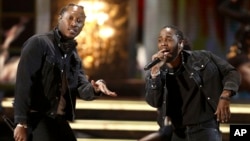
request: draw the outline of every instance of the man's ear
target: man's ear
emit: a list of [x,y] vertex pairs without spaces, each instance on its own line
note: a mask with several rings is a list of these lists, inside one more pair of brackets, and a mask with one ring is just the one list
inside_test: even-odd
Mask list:
[[178,45],[180,50],[182,50],[184,46],[184,41],[183,40],[179,42]]
[[62,19],[62,15],[59,15],[58,17],[58,21],[60,21]]
[[182,41],[181,43],[181,47],[183,50],[184,45],[184,41]]

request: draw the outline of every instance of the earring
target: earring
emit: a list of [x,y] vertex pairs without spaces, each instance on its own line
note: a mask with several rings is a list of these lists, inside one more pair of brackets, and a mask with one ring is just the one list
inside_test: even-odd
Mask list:
[[183,49],[183,43],[180,43],[179,48],[182,49]]

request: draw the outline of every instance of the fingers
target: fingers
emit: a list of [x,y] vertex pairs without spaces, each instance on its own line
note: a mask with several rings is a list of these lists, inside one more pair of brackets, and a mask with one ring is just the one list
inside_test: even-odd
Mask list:
[[218,104],[217,109],[215,113],[216,117],[217,117],[217,121],[220,122],[225,123],[223,122],[228,122],[231,116],[230,107],[230,101],[224,99],[220,99]]
[[157,54],[157,58],[161,58],[162,59],[166,58],[166,55],[169,53],[165,51],[165,48],[164,50],[160,50]]
[[222,122],[228,122],[231,116],[229,108],[227,108],[224,112],[222,116],[221,115],[222,119]]
[[110,91],[104,94],[115,97],[118,95],[114,92],[113,92]]
[[101,87],[99,87],[101,91],[102,92],[107,95],[112,96],[117,96],[117,94],[116,93],[111,91],[107,88],[105,84],[101,83],[103,84],[98,85]]
[[231,117],[230,109],[229,108],[225,108],[227,109],[219,111],[217,110],[218,111],[214,114],[217,116],[217,121],[218,121],[223,123],[228,122]]
[[221,114],[221,119],[219,120],[223,123],[228,122],[228,118],[227,115],[223,114],[222,116]]
[[153,55],[151,59],[153,60],[151,61],[153,61],[159,58],[158,55],[158,53],[157,53]]
[[93,86],[95,86],[97,91],[100,91],[106,95],[113,96],[117,96],[117,94],[116,93],[111,91],[107,88],[106,84],[102,83],[104,82],[98,81],[96,82],[92,80],[91,82]]
[[167,53],[165,49],[163,49],[159,51],[152,56],[152,60],[154,60],[158,58],[162,59],[165,58],[168,53],[168,51]]
[[15,128],[13,138],[14,136],[15,141],[27,141],[26,130],[25,128],[20,127],[18,128],[19,127]]

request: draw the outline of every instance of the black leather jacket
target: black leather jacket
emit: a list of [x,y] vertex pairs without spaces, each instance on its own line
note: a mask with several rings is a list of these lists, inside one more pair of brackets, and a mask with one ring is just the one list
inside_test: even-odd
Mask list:
[[[199,88],[200,92],[205,96],[209,104],[213,107],[214,111],[216,110],[219,98],[223,90],[231,90],[234,95],[237,91],[240,84],[240,76],[238,72],[228,63],[224,60],[216,56],[210,52],[205,50],[199,51],[188,51],[184,50],[183,53],[187,56],[187,60],[184,67],[189,74],[191,79],[193,79]],[[147,103],[153,107],[157,108],[159,112],[158,124],[162,127],[164,124],[164,119],[166,115],[168,98],[167,99],[168,91],[165,85],[165,81],[166,70],[161,69],[160,74],[155,79],[151,79],[150,70],[146,75],[146,99]]]
[[[98,94],[95,93],[93,87],[89,82],[84,74],[81,61],[77,53],[76,47],[76,43],[73,39],[71,42],[71,49],[68,53],[63,52],[58,48],[64,45],[64,42],[61,42],[60,36],[56,30],[54,30],[45,34],[33,36],[25,42],[21,54],[21,56],[17,72],[17,77],[15,90],[14,111],[14,115],[15,123],[27,123],[27,115],[32,111],[36,111],[40,113],[45,114],[55,118],[58,105],[60,98],[60,91],[62,86],[61,71],[65,65],[67,81],[67,95],[65,98],[67,102],[65,112],[68,120],[73,120],[75,115],[75,109],[76,99],[78,96],[82,99],[87,100],[93,100]],[[64,58],[64,54],[68,55]]]

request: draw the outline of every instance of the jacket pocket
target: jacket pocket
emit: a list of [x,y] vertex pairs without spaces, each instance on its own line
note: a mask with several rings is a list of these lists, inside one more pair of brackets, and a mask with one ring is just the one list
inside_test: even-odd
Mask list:
[[78,84],[78,77],[80,72],[82,68],[81,67],[81,60],[73,55],[70,64],[70,71],[67,73],[68,83],[71,89],[72,88],[76,88]]
[[44,88],[44,92],[46,96],[50,96],[51,91],[52,92],[56,92],[57,87],[55,85],[58,83],[54,81],[56,81],[60,80],[60,71],[57,65],[58,65],[58,64],[54,56],[46,56],[42,70],[42,81]]
[[203,79],[203,83],[205,81],[207,81],[214,77],[219,77],[216,75],[220,74],[218,73],[218,69],[217,67],[209,58],[205,57],[205,58],[199,61],[200,62],[195,62],[193,65],[194,70],[199,73],[200,77]]

